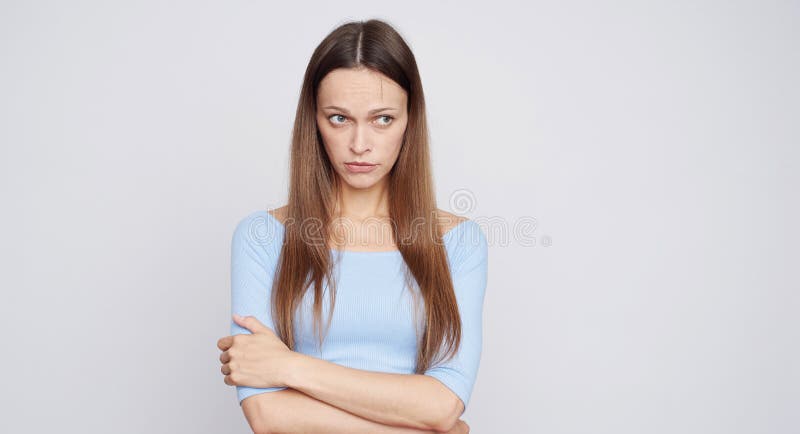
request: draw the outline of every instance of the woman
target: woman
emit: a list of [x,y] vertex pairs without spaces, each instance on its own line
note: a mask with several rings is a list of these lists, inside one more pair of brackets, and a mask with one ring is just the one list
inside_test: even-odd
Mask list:
[[252,429],[256,432],[389,433],[468,432],[468,425],[459,419],[467,406],[479,366],[482,341],[481,315],[487,278],[488,249],[484,233],[476,222],[436,209],[431,172],[423,91],[414,56],[400,35],[383,20],[345,23],[329,34],[314,51],[305,74],[293,131],[288,204],[278,209],[253,212],[238,223],[232,239],[232,333],[218,342],[225,384],[236,386],[239,402]]

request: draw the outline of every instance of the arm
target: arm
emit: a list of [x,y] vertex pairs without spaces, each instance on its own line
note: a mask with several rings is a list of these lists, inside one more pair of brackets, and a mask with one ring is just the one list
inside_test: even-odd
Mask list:
[[[255,433],[273,432],[378,433],[398,433],[403,434],[432,433],[432,430],[423,430],[385,425],[359,417],[287,387],[260,388],[241,386],[236,386],[238,399],[248,423]],[[279,227],[271,226],[272,220],[256,214],[243,219],[237,226],[232,237],[231,250],[231,301],[232,313],[255,316],[263,325],[274,328],[269,304],[272,283],[279,252]],[[252,333],[248,330],[231,321],[231,335]]]
[[[274,330],[270,306],[271,290],[280,247],[280,228],[275,226],[272,220],[253,212],[236,224],[231,243],[231,312],[244,316],[253,316],[266,326]],[[257,388],[237,385],[236,392],[240,406],[244,399],[255,394],[285,390],[286,387]],[[231,319],[230,326],[230,335],[251,334],[250,330],[239,325]]]
[[453,417],[460,413],[460,402],[455,395],[434,378],[425,375],[384,373],[350,368],[303,354],[297,353],[297,361],[292,364],[292,372],[287,380],[289,387],[351,413],[381,424],[425,430],[446,432],[455,421]]
[[320,401],[293,389],[288,389],[275,393],[263,393],[251,396],[242,401],[242,409],[254,434],[283,433],[287,434],[298,433],[357,434],[436,434],[437,431],[425,430],[385,425],[365,419]]
[[488,244],[480,227],[472,221],[459,228],[452,256],[452,276],[462,322],[462,343],[455,356],[445,363],[431,367],[424,375],[383,373],[355,369],[300,354],[287,375],[286,384],[290,387],[346,411],[379,423],[421,429],[431,429],[445,432],[454,426],[466,408],[478,370],[482,345],[482,309],[488,273]]

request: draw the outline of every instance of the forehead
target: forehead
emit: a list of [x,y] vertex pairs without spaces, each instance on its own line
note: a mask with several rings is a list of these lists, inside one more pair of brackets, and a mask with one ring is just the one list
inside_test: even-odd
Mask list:
[[351,69],[339,68],[328,73],[320,83],[317,97],[319,106],[334,105],[358,111],[366,111],[378,104],[387,104],[402,109],[406,102],[406,91],[395,82],[381,73],[365,68]]

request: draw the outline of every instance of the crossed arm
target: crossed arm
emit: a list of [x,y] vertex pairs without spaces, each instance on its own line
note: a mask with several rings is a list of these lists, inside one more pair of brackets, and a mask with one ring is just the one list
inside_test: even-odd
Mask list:
[[[412,428],[412,432],[446,432],[450,430],[463,412],[463,403],[454,393],[435,378],[424,375],[383,373],[350,368],[296,352],[296,360],[287,374],[286,383],[289,388],[320,401],[323,405],[306,403],[321,410],[331,406],[342,410],[346,413],[376,423],[393,427]],[[268,402],[258,414],[271,416],[273,420],[280,420],[280,416],[270,411]],[[296,398],[295,403],[302,402],[302,396]]]
[[[477,225],[463,225],[454,261],[458,265],[453,273],[455,290],[463,323],[463,334],[466,338],[454,360],[444,366],[432,368],[425,375],[383,373],[350,368],[300,353],[285,376],[286,389],[253,394],[249,389],[241,404],[248,422],[256,433],[293,432],[360,433],[424,433],[447,432],[460,425],[460,417],[468,400],[479,362],[481,345],[481,312],[487,272],[487,242]],[[232,245],[232,311],[244,315],[253,315],[269,328],[273,326],[268,304],[276,262],[277,247],[254,242],[248,221],[244,221],[237,226]],[[231,327],[232,334],[249,332],[233,323]],[[469,245],[467,238],[471,231],[479,243]]]
[[[323,432],[333,434],[340,433],[357,434],[361,433],[390,434],[434,434],[440,432],[457,432],[434,427],[421,427],[397,426],[390,423],[384,424],[347,411],[292,388],[249,396],[242,401],[242,408],[249,423],[255,434],[272,433],[301,433]],[[363,405],[355,395],[348,400],[355,406]],[[366,409],[371,406],[367,402]]]
[[425,431],[408,428],[388,426],[367,420],[315,399],[293,389],[287,389],[275,392],[263,393],[251,396],[242,401],[242,408],[249,424],[255,434],[280,433],[319,433],[342,434],[346,433],[359,434],[407,434],[434,433],[434,431]]

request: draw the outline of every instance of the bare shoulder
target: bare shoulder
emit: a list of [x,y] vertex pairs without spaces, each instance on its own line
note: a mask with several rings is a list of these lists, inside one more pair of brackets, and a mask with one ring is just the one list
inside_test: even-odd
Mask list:
[[442,233],[447,233],[448,231],[464,221],[469,220],[467,217],[461,216],[439,209],[437,209],[437,219],[439,224],[441,225]]
[[[459,224],[470,219],[466,218],[468,217],[461,216],[439,209],[436,210],[437,216],[437,221],[440,226],[442,233],[445,233]],[[287,217],[288,205],[284,205],[284,206],[267,210],[268,214],[269,213],[282,223],[284,223]]]
[[284,206],[277,208],[268,209],[267,212],[269,213],[279,221],[282,223],[284,223],[286,219],[288,207],[288,205],[284,205]]

